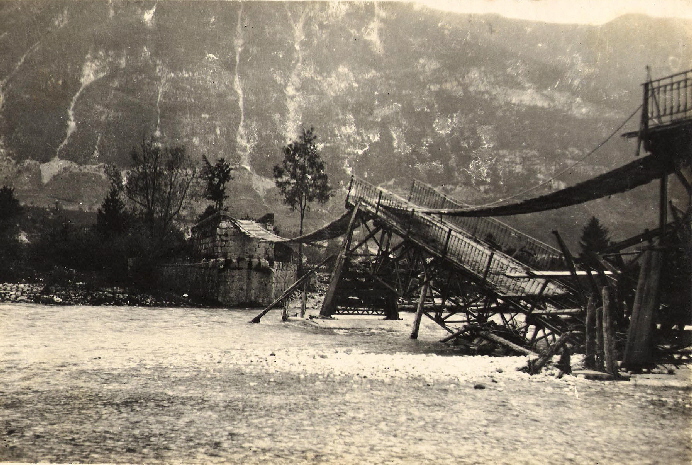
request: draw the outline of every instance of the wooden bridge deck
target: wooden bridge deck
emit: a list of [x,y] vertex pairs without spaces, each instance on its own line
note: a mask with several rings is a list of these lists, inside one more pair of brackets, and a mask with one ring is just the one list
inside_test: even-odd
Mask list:
[[458,227],[435,217],[416,211],[419,206],[383,189],[371,185],[361,180],[354,179],[347,202],[352,207],[359,203],[359,208],[383,222],[400,236],[415,243],[432,255],[440,258],[480,280],[484,285],[503,297],[552,297],[570,295],[572,290],[560,283],[547,279],[528,275],[533,269]]

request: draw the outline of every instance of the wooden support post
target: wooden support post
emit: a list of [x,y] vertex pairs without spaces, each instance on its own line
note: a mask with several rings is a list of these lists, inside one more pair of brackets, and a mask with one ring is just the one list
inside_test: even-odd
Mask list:
[[344,265],[346,261],[352,238],[354,228],[360,205],[358,203],[354,208],[342,246],[335,263],[330,282],[329,287],[325,295],[319,315],[323,318],[330,318],[336,309],[336,297]]
[[[309,281],[309,279],[303,283],[303,286],[301,296],[300,318],[304,318],[305,316],[306,311],[307,307],[307,293]],[[284,318],[284,321],[287,321],[287,317],[288,315],[286,313],[286,318]],[[287,312],[287,308],[286,306],[286,310]]]
[[419,329],[424,309],[425,298],[426,298],[428,293],[429,287],[429,281],[424,274],[424,283],[422,287],[416,313],[414,319],[412,330],[410,337],[412,339],[417,339],[418,337]]
[[[592,291],[592,293],[596,293],[596,294],[600,293],[600,290],[596,281],[593,274],[593,270],[591,268],[587,268],[586,271],[590,287],[591,287]],[[602,284],[605,285],[605,283]]]
[[384,307],[385,315],[385,320],[399,320],[398,303],[398,297],[397,293],[393,292],[389,292],[385,291],[385,309]]
[[668,177],[665,173],[660,180],[659,211],[659,227],[661,231],[661,235],[659,240],[661,244],[665,239],[667,228],[668,191]]
[[603,315],[603,341],[605,357],[605,372],[617,377],[619,371],[616,358],[615,349],[613,318],[613,313],[615,309],[615,303],[613,300],[613,294],[609,286],[604,286],[602,289]]
[[450,238],[452,233],[452,229],[450,227],[447,232],[447,233],[442,254],[441,253],[442,257],[445,257],[448,249]]
[[379,193],[376,206],[375,212],[375,216],[377,216],[378,215],[381,203],[382,196],[383,194],[382,190],[380,190]]
[[410,211],[410,214],[406,232],[406,235],[407,239],[410,234],[412,228],[414,215],[415,213],[415,209],[412,208]]
[[658,296],[661,267],[661,250],[650,249],[644,252],[644,258],[642,263],[631,317],[623,363],[629,369],[640,369],[651,364],[652,360],[652,347],[654,323],[654,314],[658,306]]
[[584,364],[586,369],[593,370],[596,368],[596,326],[597,296],[592,294],[588,300],[585,327],[585,357]]
[[560,248],[563,254],[564,259],[573,278],[581,299],[585,304],[586,300],[584,291],[578,278],[576,268],[571,254],[569,250],[560,235],[558,231],[554,230],[553,233],[555,235]]
[[[636,156],[639,156],[643,143],[644,145],[644,150],[649,151],[648,134],[649,106],[649,83],[645,82],[643,85],[643,101],[641,113],[641,118],[636,151]],[[648,73],[648,66],[647,71]]]
[[596,364],[595,368],[599,371],[604,371],[605,366],[604,361],[605,356],[603,334],[604,336],[603,327],[603,306],[596,308]]
[[349,183],[347,195],[345,201],[345,206],[348,210],[348,204],[350,199],[352,187],[353,187],[354,180],[354,176],[352,175]]
[[317,265],[301,277],[281,294],[282,295],[275,300],[268,306],[263,311],[250,321],[250,323],[260,323],[261,318],[291,295],[299,287],[314,273],[322,266],[329,262],[330,260],[334,259],[335,255],[330,255]]

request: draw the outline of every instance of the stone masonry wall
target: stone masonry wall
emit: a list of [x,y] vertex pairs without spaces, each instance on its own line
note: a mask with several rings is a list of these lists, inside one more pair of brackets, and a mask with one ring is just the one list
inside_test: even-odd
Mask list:
[[227,220],[222,220],[217,224],[212,222],[199,227],[195,232],[193,242],[195,255],[202,258],[235,258],[240,257],[264,259],[270,261],[274,261],[274,252],[273,243],[262,241],[249,237],[237,229],[232,223]]
[[159,268],[161,286],[179,293],[183,293],[217,302],[227,306],[254,305],[264,306],[270,303],[296,280],[296,265],[276,262],[273,267],[265,260],[248,260],[216,259],[194,263],[174,264],[165,265]]

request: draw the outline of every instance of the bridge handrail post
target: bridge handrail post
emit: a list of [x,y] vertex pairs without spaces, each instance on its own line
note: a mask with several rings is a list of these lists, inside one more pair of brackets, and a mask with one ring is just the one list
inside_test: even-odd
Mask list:
[[452,233],[452,229],[450,228],[449,227],[447,233],[446,237],[445,242],[443,249],[442,255],[443,259],[445,257],[447,252],[450,239]]
[[491,252],[482,277],[483,282],[485,282],[487,278],[495,252],[493,249]]
[[382,198],[383,193],[382,190],[379,190],[379,192],[375,210],[375,215],[376,217],[379,213],[380,206]]
[[347,196],[345,202],[346,208],[348,208],[348,203],[350,199],[351,191],[353,187],[354,180],[354,176],[352,175],[351,175],[349,184],[348,189]]

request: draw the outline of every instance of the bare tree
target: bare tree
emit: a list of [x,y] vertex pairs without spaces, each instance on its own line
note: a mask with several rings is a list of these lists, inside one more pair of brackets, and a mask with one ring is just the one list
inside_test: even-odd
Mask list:
[[112,176],[114,184],[122,183],[122,191],[129,202],[130,208],[136,217],[140,219],[153,245],[158,248],[168,239],[174,228],[174,224],[189,197],[191,186],[197,173],[183,146],[167,147],[159,143],[154,137],[143,140],[138,148],[134,148],[131,153],[131,168],[124,173],[124,180],[120,172]]

